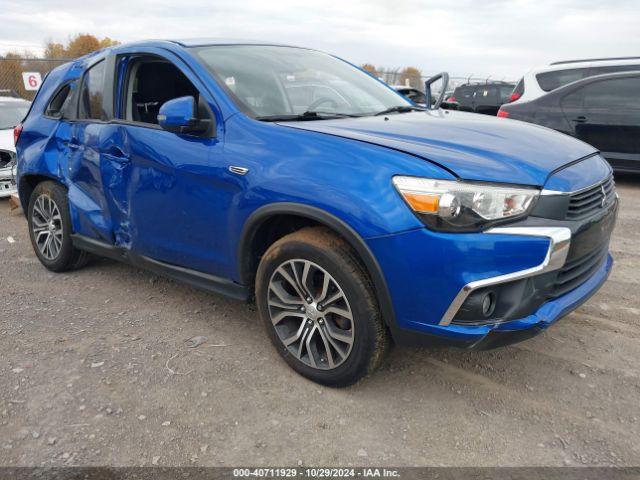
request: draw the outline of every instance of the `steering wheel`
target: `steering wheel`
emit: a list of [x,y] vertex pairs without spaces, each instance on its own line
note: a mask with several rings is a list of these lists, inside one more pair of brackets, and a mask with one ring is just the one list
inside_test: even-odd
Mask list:
[[307,107],[307,111],[314,111],[318,108],[317,107],[326,103],[333,107],[334,109],[338,107],[338,105],[336,101],[330,98],[326,97],[321,97],[313,102]]

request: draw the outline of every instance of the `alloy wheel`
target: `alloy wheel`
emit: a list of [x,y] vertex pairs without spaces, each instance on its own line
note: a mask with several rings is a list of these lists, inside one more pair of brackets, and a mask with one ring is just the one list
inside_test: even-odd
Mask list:
[[55,260],[60,253],[63,241],[63,229],[61,213],[57,205],[50,196],[42,194],[38,197],[34,203],[31,221],[32,230],[38,250],[42,256],[48,260]]
[[355,331],[352,311],[345,293],[338,283],[328,272],[318,265],[310,261],[302,259],[293,259],[282,263],[274,272],[270,279],[267,302],[270,318],[277,334],[285,348],[300,361],[310,367],[323,370],[335,369],[347,359],[353,346]]

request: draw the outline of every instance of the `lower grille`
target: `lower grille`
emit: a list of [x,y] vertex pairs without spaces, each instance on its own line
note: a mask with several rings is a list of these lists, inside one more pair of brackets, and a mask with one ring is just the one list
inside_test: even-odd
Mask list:
[[608,252],[608,244],[605,245],[579,258],[566,263],[557,276],[551,296],[555,298],[563,295],[576,288],[586,281],[599,268],[606,257]]

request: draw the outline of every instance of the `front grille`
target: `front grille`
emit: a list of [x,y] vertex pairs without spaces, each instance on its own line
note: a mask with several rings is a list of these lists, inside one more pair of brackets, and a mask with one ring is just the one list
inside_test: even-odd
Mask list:
[[608,243],[603,246],[581,257],[566,263],[557,276],[552,293],[552,297],[558,297],[565,294],[581,285],[599,268],[606,257],[608,252]]
[[611,204],[615,199],[615,183],[612,175],[602,182],[585,190],[575,193],[571,195],[566,216],[566,220],[579,220],[585,218]]

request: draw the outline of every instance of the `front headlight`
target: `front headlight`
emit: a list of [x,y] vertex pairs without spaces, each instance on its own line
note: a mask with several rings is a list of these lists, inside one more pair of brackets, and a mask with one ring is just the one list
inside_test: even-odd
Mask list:
[[476,231],[505,219],[513,219],[526,215],[539,194],[539,189],[531,187],[513,187],[493,184],[469,183],[458,181],[437,180],[417,177],[395,176],[393,180],[394,185],[410,207],[430,228],[443,231]]

